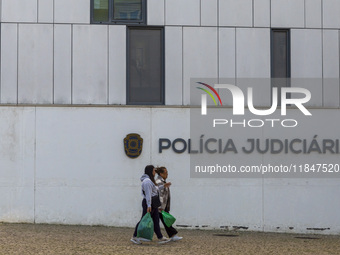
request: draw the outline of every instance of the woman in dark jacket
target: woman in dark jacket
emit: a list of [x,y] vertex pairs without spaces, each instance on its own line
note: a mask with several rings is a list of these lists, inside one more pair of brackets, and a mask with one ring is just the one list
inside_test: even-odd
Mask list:
[[[142,186],[141,184],[142,190],[142,194],[143,198],[142,203],[143,213],[141,219],[146,213],[150,213],[153,220],[154,226],[154,231],[159,239],[159,243],[165,243],[171,240],[163,236],[160,230],[159,221],[159,215],[158,208],[153,208],[151,204],[151,197],[158,195],[158,187],[157,187],[154,179],[155,173],[155,169],[153,165],[147,165],[145,169],[144,173],[141,178]],[[131,241],[136,244],[141,244],[142,241],[151,241],[146,239],[137,237],[137,230],[139,223],[138,221]]]
[[172,226],[168,227],[164,222],[163,216],[161,213],[162,209],[163,210],[168,213],[169,213],[170,209],[170,188],[171,182],[166,182],[166,180],[168,176],[168,172],[166,168],[164,167],[160,167],[156,169],[156,173],[159,175],[156,177],[156,183],[159,188],[159,190],[161,205],[159,208],[160,214],[160,218],[168,235],[172,242],[173,241],[177,241],[182,239],[182,237],[177,236],[178,231]]

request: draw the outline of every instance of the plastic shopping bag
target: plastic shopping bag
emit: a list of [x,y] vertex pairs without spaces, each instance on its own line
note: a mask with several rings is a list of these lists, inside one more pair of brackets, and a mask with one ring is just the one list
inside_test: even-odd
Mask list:
[[146,213],[141,220],[138,226],[137,231],[137,237],[141,237],[150,240],[152,240],[154,231],[154,226],[152,218],[150,213]]
[[176,218],[170,214],[166,212],[163,209],[162,214],[164,222],[166,225],[167,226],[169,227],[173,225],[173,224],[176,220]]

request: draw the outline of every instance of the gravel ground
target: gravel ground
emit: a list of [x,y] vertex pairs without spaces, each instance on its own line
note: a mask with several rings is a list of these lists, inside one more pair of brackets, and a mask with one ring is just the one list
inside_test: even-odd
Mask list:
[[289,234],[279,234],[239,231],[241,232],[234,232],[219,230],[197,230],[179,229],[180,236],[183,236],[183,240],[176,242],[172,242],[161,245],[156,242],[156,236],[152,242],[137,245],[130,242],[133,231],[131,228],[122,228],[98,226],[72,226],[35,224],[0,224],[0,254],[35,254],[41,254],[45,255],[50,254],[122,254],[126,255],[131,254],[188,254],[192,255],[221,254],[230,254],[234,255],[245,254],[264,254],[307,255],[340,254],[340,236],[336,236]]

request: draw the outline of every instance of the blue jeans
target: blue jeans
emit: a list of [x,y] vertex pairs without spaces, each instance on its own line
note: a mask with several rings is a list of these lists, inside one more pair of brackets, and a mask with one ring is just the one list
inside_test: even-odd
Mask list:
[[[154,231],[158,238],[159,239],[163,237],[163,236],[160,229],[159,220],[159,215],[158,208],[152,208],[151,215],[154,225]],[[146,199],[143,199],[142,203],[143,213],[141,219],[147,212],[147,206]],[[135,229],[133,236],[136,237],[137,235],[137,229],[140,221],[139,221],[136,226]]]

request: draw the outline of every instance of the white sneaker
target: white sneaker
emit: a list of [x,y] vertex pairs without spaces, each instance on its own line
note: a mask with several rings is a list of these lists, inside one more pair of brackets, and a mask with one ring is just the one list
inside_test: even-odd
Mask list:
[[139,237],[139,241],[144,242],[150,242],[151,240],[143,238],[144,237]]
[[180,237],[176,235],[170,238],[171,241],[178,241],[184,238],[182,237]]
[[136,237],[132,237],[130,240],[132,242],[139,245],[140,244],[142,244],[140,238]]
[[159,241],[158,242],[159,244],[163,244],[171,241],[172,240],[163,236],[162,238],[158,239]]

